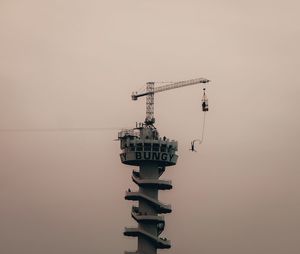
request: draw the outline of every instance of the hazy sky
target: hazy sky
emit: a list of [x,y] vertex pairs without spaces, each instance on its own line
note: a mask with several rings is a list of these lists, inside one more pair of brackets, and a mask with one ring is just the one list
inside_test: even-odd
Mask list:
[[172,240],[172,249],[159,252],[167,254],[300,254],[300,156],[299,131],[300,127],[299,102],[300,31],[299,2],[290,0],[214,1],[128,0],[124,1],[66,0],[0,0],[0,130],[0,227],[0,254],[114,254],[136,249],[136,239],[122,236],[123,226],[136,225],[130,216],[131,203],[124,200],[124,192],[128,187],[136,189],[130,178],[132,168],[120,163],[118,142],[113,142],[118,130],[58,132],[8,132],[3,129],[130,127],[145,118],[145,99],[133,103],[130,99],[131,92],[140,88],[148,81],[174,81],[203,77],[213,80],[208,91],[209,108],[204,142],[195,154],[188,151],[190,140],[200,137],[203,118],[201,110],[202,87],[193,86],[156,95],[155,113],[160,134],[179,140],[179,162],[162,177],[173,180],[174,189],[161,193],[160,200],[173,205],[173,213],[166,216],[166,229],[162,236]]

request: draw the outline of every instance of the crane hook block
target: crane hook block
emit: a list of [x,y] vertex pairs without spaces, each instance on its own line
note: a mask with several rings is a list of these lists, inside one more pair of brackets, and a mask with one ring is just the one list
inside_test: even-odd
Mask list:
[[209,110],[208,105],[208,99],[205,92],[205,88],[203,89],[204,93],[203,91],[202,104],[202,110],[203,112],[207,112]]

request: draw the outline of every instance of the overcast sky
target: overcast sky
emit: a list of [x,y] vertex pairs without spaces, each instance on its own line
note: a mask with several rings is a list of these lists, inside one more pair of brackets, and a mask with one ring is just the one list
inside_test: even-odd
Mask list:
[[[177,165],[168,169],[163,178],[173,180],[174,189],[160,193],[160,200],[173,205],[173,213],[166,216],[166,229],[162,236],[172,240],[172,249],[158,252],[168,254],[300,254],[300,155],[299,135],[300,123],[299,108],[300,22],[298,1],[254,0],[250,1],[134,0],[118,1],[72,0],[0,0],[0,230],[0,254],[113,254],[136,249],[137,240],[122,236],[124,226],[136,225],[130,216],[131,202],[124,201],[124,192],[128,187],[135,189],[130,177],[133,168],[120,164],[118,142],[114,142],[119,128],[134,127],[136,121],[143,121],[145,116],[145,100],[130,101],[131,92],[139,89],[148,81],[177,81],[201,77],[209,78],[213,82],[207,87],[210,109],[207,115],[204,140],[197,153],[188,152],[190,140],[201,137],[203,118],[201,110],[202,86],[192,86],[155,95],[155,114],[160,134],[179,141],[179,159]],[[4,130],[18,129],[97,128],[101,127],[117,129],[101,131],[9,131]]]

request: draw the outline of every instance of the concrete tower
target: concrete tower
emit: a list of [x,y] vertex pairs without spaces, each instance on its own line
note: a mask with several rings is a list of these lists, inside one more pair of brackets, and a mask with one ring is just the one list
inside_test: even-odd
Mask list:
[[138,246],[137,251],[126,251],[125,254],[156,254],[158,249],[165,249],[171,247],[170,241],[165,238],[161,238],[160,235],[163,231],[165,226],[165,222],[164,218],[161,214],[171,213],[171,206],[161,203],[158,199],[158,190],[168,190],[172,188],[171,181],[163,180],[158,179],[164,172],[167,166],[175,165],[178,157],[176,154],[177,148],[177,141],[167,139],[166,137],[161,138],[153,125],[139,124],[136,128],[119,132],[120,145],[122,152],[120,155],[122,164],[135,166],[139,167],[139,170],[133,170],[132,175],[132,179],[139,187],[139,191],[132,191],[128,189],[125,194],[125,199],[128,200],[138,201],[138,206],[133,206],[131,212],[131,216],[139,225],[134,228],[125,228],[124,235],[127,236],[138,237]]

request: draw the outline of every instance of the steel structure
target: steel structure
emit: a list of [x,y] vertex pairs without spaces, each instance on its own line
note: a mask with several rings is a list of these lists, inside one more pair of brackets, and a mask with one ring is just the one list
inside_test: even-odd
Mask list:
[[206,83],[211,82],[207,79],[203,78],[196,78],[198,79],[194,79],[183,81],[171,83],[163,86],[158,87],[154,87],[155,83],[156,82],[147,82],[146,89],[146,91],[140,93],[134,92],[132,94],[132,100],[137,100],[139,97],[146,96],[146,113],[145,124],[147,125],[151,125],[155,123],[154,112],[154,94],[157,93],[165,91],[182,87],[194,85],[202,83]]
[[171,213],[171,206],[163,203],[159,201],[158,196],[159,190],[169,190],[173,187],[171,181],[165,180],[161,180],[160,177],[165,171],[168,166],[172,166],[176,164],[178,156],[176,153],[178,148],[177,141],[160,136],[157,130],[153,125],[155,121],[154,116],[154,94],[176,88],[210,82],[206,79],[202,78],[173,83],[158,87],[154,87],[155,82],[148,82],[146,86],[146,91],[141,93],[133,93],[132,96],[133,101],[142,96],[146,96],[146,116],[145,123],[137,124],[136,128],[121,131],[117,134],[120,141],[120,147],[122,151],[120,157],[123,164],[139,167],[139,171],[133,170],[132,175],[132,181],[139,186],[138,191],[132,191],[128,189],[125,194],[125,199],[139,202],[137,206],[133,206],[131,210],[131,216],[139,225],[133,228],[125,228],[124,235],[127,236],[138,237],[138,247],[136,251],[126,251],[125,254],[156,254],[158,249],[165,249],[171,247],[170,241],[160,236],[165,227],[165,222],[164,218],[161,214]]
[[139,205],[132,207],[131,216],[138,223],[138,227],[134,228],[125,228],[124,235],[138,237],[138,250],[131,252],[124,252],[127,254],[156,254],[158,248],[162,249],[171,247],[169,239],[159,237],[163,231],[165,226],[165,222],[164,217],[159,214],[171,213],[171,206],[164,204],[158,200],[158,190],[170,190],[173,187],[171,181],[158,179],[164,172],[167,166],[175,165],[178,157],[176,154],[177,148],[177,142],[166,138],[161,138],[155,128],[140,124],[140,126],[132,130],[127,130],[119,132],[119,138],[121,142],[121,150],[122,148],[121,159],[122,163],[139,167],[139,171],[132,171],[132,179],[139,187],[139,191],[132,191],[129,189],[125,194],[125,199],[128,200],[138,201]]

